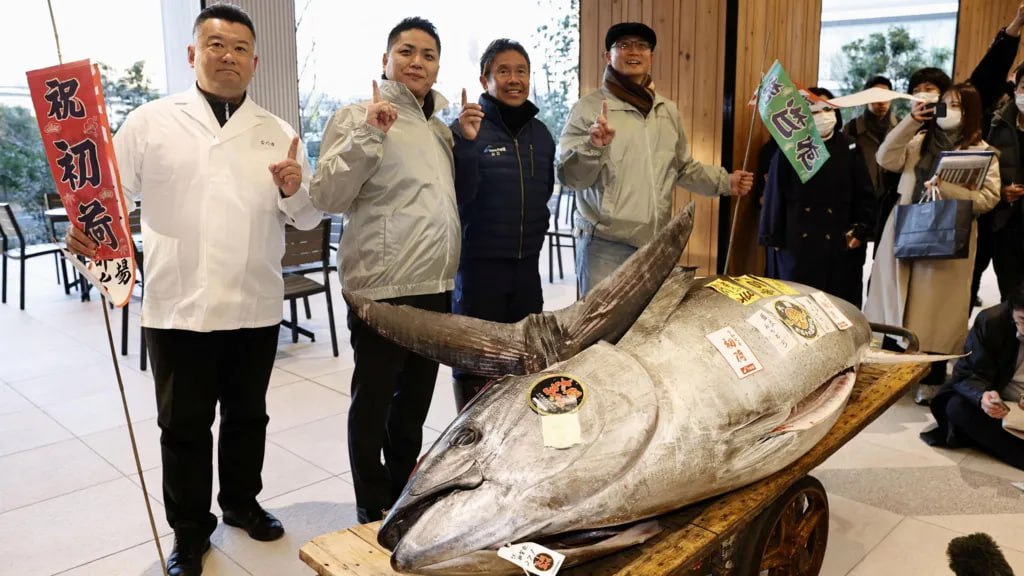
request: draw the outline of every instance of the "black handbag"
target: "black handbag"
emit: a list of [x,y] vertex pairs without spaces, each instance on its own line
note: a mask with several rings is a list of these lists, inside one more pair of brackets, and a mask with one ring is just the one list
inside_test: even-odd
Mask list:
[[937,199],[927,200],[932,197],[926,194],[919,203],[897,206],[895,214],[895,230],[894,253],[897,259],[912,260],[943,259],[960,259],[967,258],[969,254],[969,246],[973,217],[973,202],[969,200],[945,200]]

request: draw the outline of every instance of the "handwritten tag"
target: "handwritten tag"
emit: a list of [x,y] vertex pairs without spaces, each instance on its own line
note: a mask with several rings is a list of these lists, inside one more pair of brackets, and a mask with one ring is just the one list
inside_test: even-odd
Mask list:
[[726,327],[705,336],[720,353],[734,371],[737,377],[741,379],[764,369],[749,347],[740,337],[732,327]]
[[785,355],[798,348],[800,344],[793,335],[778,318],[770,314],[766,311],[762,309],[757,311],[752,317],[747,318],[747,322],[756,328],[773,346],[780,354]]
[[836,331],[836,326],[827,314],[821,308],[811,296],[801,296],[794,299],[804,307],[815,321],[819,328],[819,332],[821,336],[831,333]]
[[578,411],[564,414],[554,414],[541,416],[542,434],[544,442],[544,446],[557,449],[565,449],[581,443],[581,430]]
[[842,313],[829,296],[822,292],[816,292],[811,294],[812,298],[817,302],[828,316],[836,325],[841,330],[846,330],[853,326],[852,322]]
[[565,559],[564,555],[535,543],[528,542],[524,543],[503,546],[497,550],[498,556],[518,566],[530,574],[541,576],[553,576],[557,574]]
[[707,284],[707,287],[712,289],[721,294],[726,296],[735,301],[747,305],[762,298],[756,292],[722,278],[719,278]]

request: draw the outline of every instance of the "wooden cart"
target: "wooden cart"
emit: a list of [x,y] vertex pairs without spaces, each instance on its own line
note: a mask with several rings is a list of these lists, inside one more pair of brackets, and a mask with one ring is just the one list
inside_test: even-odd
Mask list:
[[[903,364],[889,366],[863,365],[847,406],[830,432],[810,451],[786,469],[751,485],[666,515],[660,518],[664,530],[647,542],[612,555],[560,572],[566,575],[611,576],[717,574],[736,576],[755,576],[767,570],[770,575],[812,576],[818,574],[824,558],[829,520],[827,496],[821,483],[807,474],[823,462],[894,403],[928,371],[928,364]],[[377,522],[322,535],[300,548],[299,556],[321,576],[383,576],[397,574],[390,568],[388,551],[376,543]]]

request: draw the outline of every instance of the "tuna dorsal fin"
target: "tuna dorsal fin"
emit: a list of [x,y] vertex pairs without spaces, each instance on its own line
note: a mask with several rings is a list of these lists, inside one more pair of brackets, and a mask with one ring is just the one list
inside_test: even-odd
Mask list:
[[642,337],[647,334],[658,331],[665,323],[676,309],[679,304],[686,296],[694,284],[696,268],[675,268],[664,282],[647,307],[625,335],[622,340]]
[[357,316],[385,337],[417,353],[445,364],[487,377],[538,372],[549,365],[573,356],[598,340],[616,341],[638,318],[678,262],[693,227],[694,204],[690,203],[649,243],[640,249],[612,274],[597,285],[583,299],[557,312],[534,314],[515,324],[496,323],[462,316],[424,311],[410,307],[381,304],[345,291],[343,295]]

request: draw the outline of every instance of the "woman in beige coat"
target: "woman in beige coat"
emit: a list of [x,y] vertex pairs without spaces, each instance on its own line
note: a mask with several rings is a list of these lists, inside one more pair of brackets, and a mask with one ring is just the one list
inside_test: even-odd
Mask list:
[[[898,261],[893,252],[895,210],[886,221],[872,269],[870,285],[864,310],[870,321],[907,327],[918,335],[922,350],[944,354],[960,353],[968,329],[970,290],[976,246],[977,222],[972,225],[969,256],[965,259]],[[879,148],[877,158],[879,165],[888,170],[901,172],[898,204],[905,205],[918,200],[923,192],[923,182],[933,174],[939,153],[946,150],[993,150],[981,137],[982,110],[978,91],[969,84],[956,84],[941,96],[948,109],[947,117],[935,119],[933,105],[916,101],[912,112],[889,133]],[[998,160],[993,160],[981,189],[973,190],[946,182],[937,183],[942,199],[972,199],[974,217],[993,209],[999,199],[999,179]],[[923,381],[918,396],[920,402],[925,403],[933,390],[945,381],[945,362],[933,364],[933,370]]]

